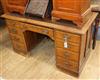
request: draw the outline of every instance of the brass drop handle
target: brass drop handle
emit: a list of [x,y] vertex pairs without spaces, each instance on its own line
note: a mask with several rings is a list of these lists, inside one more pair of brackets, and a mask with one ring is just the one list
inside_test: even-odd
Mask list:
[[69,60],[69,53],[65,52],[64,54],[64,58],[67,60]]
[[20,39],[16,37],[14,37],[12,38],[16,41],[20,41]]
[[17,30],[15,29],[10,29],[9,31],[12,33],[17,34]]
[[70,66],[69,67],[73,65],[69,64],[71,63],[67,61],[64,61],[64,65],[66,66]]
[[67,66],[71,67],[69,66],[73,66],[68,62],[64,62],[65,67]]
[[64,55],[68,57],[69,57],[69,53],[65,52]]
[[65,65],[69,65],[69,63],[64,62]]

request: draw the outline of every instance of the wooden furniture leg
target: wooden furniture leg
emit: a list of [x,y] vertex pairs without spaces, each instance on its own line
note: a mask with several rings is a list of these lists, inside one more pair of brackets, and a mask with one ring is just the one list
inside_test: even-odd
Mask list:
[[99,24],[100,19],[98,17],[95,21],[94,31],[93,38],[93,44],[92,48],[95,49],[96,43],[96,39],[98,30]]

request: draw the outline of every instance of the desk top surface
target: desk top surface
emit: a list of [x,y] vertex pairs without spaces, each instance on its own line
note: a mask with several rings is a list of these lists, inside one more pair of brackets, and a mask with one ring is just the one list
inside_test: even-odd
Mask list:
[[8,14],[3,14],[1,17],[8,19],[13,20],[19,21],[32,24],[35,25],[41,26],[53,29],[55,29],[59,30],[73,33],[78,34],[85,34],[88,29],[94,21],[98,14],[99,13],[93,12],[90,17],[88,21],[83,25],[82,29],[78,29],[74,26],[77,26],[69,22],[64,22],[64,21],[56,23],[49,22],[40,20],[25,18],[27,17],[21,17]]

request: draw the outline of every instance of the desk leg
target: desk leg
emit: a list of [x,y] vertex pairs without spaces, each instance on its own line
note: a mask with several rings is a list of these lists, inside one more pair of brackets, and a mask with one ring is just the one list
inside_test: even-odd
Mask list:
[[93,38],[93,44],[92,48],[95,49],[96,43],[96,39],[98,30],[99,22],[100,21],[98,17],[95,21],[94,31]]

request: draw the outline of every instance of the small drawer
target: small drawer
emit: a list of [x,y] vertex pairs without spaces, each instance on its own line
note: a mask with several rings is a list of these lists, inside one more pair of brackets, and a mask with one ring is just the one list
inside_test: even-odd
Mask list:
[[11,39],[15,42],[18,43],[23,43],[24,45],[25,40],[23,36],[16,35],[12,34],[10,34]]
[[56,60],[56,64],[61,67],[63,67],[63,68],[71,71],[78,72],[78,63],[73,61],[64,60],[63,58],[57,57]]
[[78,72],[78,65],[74,63],[72,64],[68,64],[64,63],[63,67],[66,69],[70,70],[71,71]]
[[79,35],[74,34],[65,32],[59,31],[55,31],[55,39],[58,40],[58,39],[64,41],[64,40],[66,37],[68,42],[72,42],[75,43],[80,44],[80,39],[81,39]]
[[10,20],[6,20],[6,23],[8,27],[13,27],[15,25],[15,21]]
[[24,27],[31,31],[43,34],[48,36],[53,39],[54,38],[53,34],[54,36],[54,33],[52,29],[42,27],[34,25],[26,24],[25,23]]
[[9,33],[14,34],[18,34],[19,33],[17,29],[15,28],[8,28],[9,32]]
[[56,51],[56,56],[62,57],[63,58],[67,60],[75,61],[78,62],[79,60],[79,55],[80,54],[76,53],[62,49],[63,48],[57,48]]
[[8,26],[8,28],[16,28],[20,29],[23,28],[24,24],[24,23],[18,21],[10,20],[6,20],[6,22]]
[[13,46],[13,48],[18,51],[23,52],[27,52],[27,49],[25,44],[20,44],[13,41],[12,40]]
[[15,27],[8,27],[8,30],[10,34],[12,34],[22,36],[23,35],[23,31],[20,31],[23,29],[19,29]]
[[66,50],[66,51],[70,51],[74,52],[79,53],[80,49],[79,45],[75,44],[76,43],[67,42],[67,48],[65,48],[64,42],[59,40],[55,42],[56,44],[55,43],[57,49],[58,48],[62,48]]

